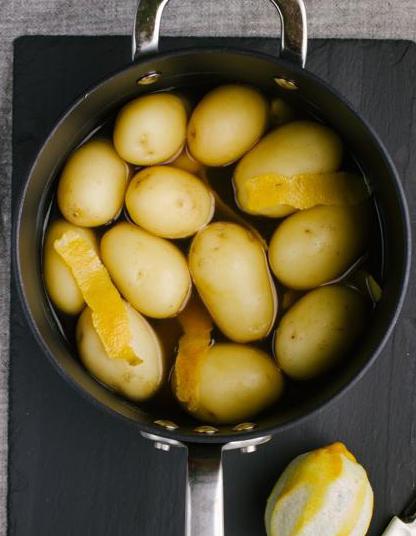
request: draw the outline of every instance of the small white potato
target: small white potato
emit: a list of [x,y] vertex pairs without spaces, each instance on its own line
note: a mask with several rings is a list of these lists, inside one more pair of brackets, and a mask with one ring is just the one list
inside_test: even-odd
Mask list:
[[175,245],[164,239],[157,237],[130,223],[123,222],[116,225],[104,234],[101,241],[101,254],[103,262],[115,284],[121,293],[129,303],[144,315],[155,318],[165,318],[174,316],[183,309],[189,297],[191,289],[191,280],[185,257]]
[[294,121],[296,117],[296,110],[291,106],[285,100],[281,98],[276,98],[271,101],[270,110],[270,121],[272,126],[275,127]]
[[282,222],[275,232],[270,242],[269,253],[270,267],[281,283],[290,288],[300,290],[313,288],[333,280],[340,276],[348,269],[364,250],[367,238],[366,223],[363,210],[355,207],[337,206],[318,206],[311,209],[301,211],[291,216]]
[[56,220],[51,224],[47,230],[43,250],[43,272],[46,289],[49,296],[54,305],[61,311],[69,315],[76,315],[80,313],[85,304],[82,294],[69,267],[65,263],[54,247],[54,242],[64,234],[69,231],[74,231],[90,242],[96,251],[98,250],[97,241],[93,231],[89,229],[78,227],[63,220]]
[[177,158],[170,163],[171,166],[181,169],[190,173],[194,175],[199,176],[203,173],[204,167],[201,163],[192,158],[186,147]]
[[131,219],[138,225],[157,236],[174,239],[184,238],[192,235],[209,223],[213,216],[215,208],[214,196],[208,187],[197,177],[183,170],[170,166],[155,166],[144,169],[134,176],[129,185],[126,195],[126,206]]
[[230,84],[218,87],[205,95],[193,111],[188,127],[187,140],[189,150],[195,159],[207,166],[224,166],[232,163],[240,158],[257,143],[266,128],[268,117],[268,104],[263,96],[256,90],[247,86]]
[[248,180],[258,177],[270,175],[285,176],[289,177],[300,174],[327,173],[337,171],[342,163],[343,147],[341,140],[333,130],[319,123],[310,121],[295,121],[277,128],[265,136],[249,153],[244,156],[235,169],[233,180],[238,203],[242,210],[254,214],[259,214],[270,217],[283,217],[294,212],[294,208],[287,205],[277,205],[258,212],[250,209],[245,186]]
[[283,376],[271,357],[260,349],[244,345],[231,343],[220,343],[211,346],[202,358],[194,376],[195,386],[199,393],[197,407],[192,409],[186,408],[195,417],[205,422],[217,424],[228,424],[240,422],[251,418],[277,401],[283,392]]
[[85,227],[94,227],[106,224],[118,216],[122,208],[126,188],[130,172],[129,166],[118,155],[109,141],[96,139],[88,142],[74,151],[66,163],[60,178],[57,193],[58,206],[65,219],[74,224]]
[[216,324],[228,338],[236,342],[248,342],[264,338],[270,331],[273,325],[277,309],[276,291],[268,267],[264,248],[258,238],[246,228],[231,222],[216,222],[209,225],[197,234],[192,243],[189,256],[189,266],[194,281],[200,295]]
[[186,138],[187,110],[181,98],[171,93],[161,92],[138,97],[125,105],[118,114],[114,130],[114,146],[121,157],[132,164],[143,166],[155,165],[166,162],[178,155],[184,146]]
[[278,365],[288,376],[298,380],[308,380],[316,377],[332,368],[350,350],[365,327],[367,305],[363,296],[351,288],[339,285],[320,287],[310,292],[295,303],[283,317],[275,333],[274,346],[275,355]]
[[93,325],[91,310],[87,307],[79,318],[76,331],[76,339],[80,358],[84,365],[93,376],[114,391],[131,400],[137,402],[145,400],[154,395],[161,385],[164,374],[163,365],[163,351],[157,336],[153,329],[145,319],[131,307],[127,306],[131,331],[133,335],[132,346],[137,356],[143,361],[133,366],[124,360],[109,358]]

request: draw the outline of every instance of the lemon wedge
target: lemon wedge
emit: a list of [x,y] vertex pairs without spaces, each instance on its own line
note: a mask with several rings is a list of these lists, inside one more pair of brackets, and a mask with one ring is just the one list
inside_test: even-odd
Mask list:
[[142,361],[136,354],[132,347],[132,336],[126,304],[113,284],[107,271],[91,244],[83,236],[73,231],[68,231],[54,242],[54,248],[71,270],[77,284],[85,301],[92,311],[92,318],[94,327],[103,345],[108,356],[113,359],[122,359],[135,366]]
[[277,205],[286,205],[298,209],[307,209],[319,205],[356,205],[366,200],[370,194],[362,177],[351,173],[343,172],[337,173],[311,174],[295,175],[291,177],[274,174],[267,174],[251,178],[245,182],[246,208],[251,212],[260,213]]
[[290,463],[277,482],[268,501],[265,516],[267,536],[364,536],[367,532],[372,517],[373,507],[373,492],[365,470],[342,443],[336,443],[300,456]]

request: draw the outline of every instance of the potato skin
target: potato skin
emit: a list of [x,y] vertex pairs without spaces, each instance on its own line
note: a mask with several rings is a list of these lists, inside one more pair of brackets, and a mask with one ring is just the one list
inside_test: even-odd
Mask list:
[[128,162],[142,166],[150,166],[166,162],[178,155],[184,146],[186,138],[187,110],[181,98],[171,93],[161,92],[138,97],[125,105],[118,114],[115,125],[113,137],[115,147],[119,155]]
[[84,365],[94,377],[114,391],[131,400],[137,402],[145,400],[154,395],[161,385],[163,377],[163,354],[161,345],[155,332],[145,319],[136,311],[132,307],[128,306],[129,321],[132,328],[133,338],[133,347],[137,354],[142,360],[141,364],[131,365],[126,361],[109,358],[93,325],[91,311],[87,306],[81,315],[77,323],[76,338],[80,358]]
[[271,269],[280,282],[290,288],[301,290],[317,287],[338,277],[349,268],[364,250],[367,242],[367,227],[364,209],[354,207],[332,206],[318,206],[311,209],[301,211],[291,216],[281,223],[272,237],[269,249],[269,260]]
[[144,169],[135,175],[129,185],[126,195],[126,206],[132,220],[144,229],[160,237],[175,239],[184,238],[192,235],[209,223],[213,216],[215,208],[214,196],[207,186],[197,177],[183,170],[170,166],[155,166]]
[[75,231],[91,243],[96,251],[98,248],[97,241],[93,231],[89,229],[78,227],[63,220],[55,220],[49,227],[46,233],[43,251],[43,272],[46,289],[49,296],[54,305],[61,311],[69,315],[76,315],[80,313],[85,304],[83,297],[69,267],[65,263],[58,253],[54,250],[54,242],[58,239],[66,232],[71,231]]
[[67,161],[60,178],[57,193],[58,206],[65,219],[76,225],[86,227],[95,227],[103,225],[117,217],[122,208],[130,170],[128,165],[118,155],[109,141],[96,139],[88,142],[74,151]]
[[293,208],[287,205],[279,205],[261,212],[256,212],[248,209],[245,188],[246,182],[252,178],[272,174],[287,176],[291,176],[299,174],[324,173],[337,171],[341,165],[343,153],[342,143],[336,133],[322,124],[310,121],[295,121],[277,128],[268,134],[247,154],[243,157],[235,169],[233,181],[238,203],[241,209],[249,213],[258,214],[271,217],[283,217],[294,212]]
[[189,265],[192,277],[200,295],[215,322],[223,333],[231,340],[237,342],[248,342],[264,338],[272,328],[276,314],[277,306],[276,291],[268,267],[265,252],[261,243],[250,231],[239,225],[228,222],[216,222],[209,225],[195,236],[191,246],[189,257]]
[[278,400],[283,390],[283,376],[271,357],[258,348],[232,343],[219,343],[211,347],[205,355],[201,364],[197,380],[199,389],[199,407],[191,414],[202,421],[217,424],[228,424],[241,422],[254,416]]
[[181,169],[190,173],[197,176],[200,176],[204,169],[204,166],[199,162],[192,158],[187,148],[185,148],[177,158],[170,163],[170,165],[176,168]]
[[188,127],[187,137],[188,147],[191,154],[195,159],[207,166],[225,166],[237,160],[255,145],[265,130],[268,118],[268,105],[264,97],[256,90],[247,86],[230,84],[218,87],[205,95],[193,111]]
[[191,280],[185,257],[175,245],[161,238],[154,236],[130,223],[123,222],[116,225],[105,233],[101,241],[101,254],[103,262],[108,270],[115,284],[121,293],[129,303],[144,315],[155,318],[164,318],[175,316],[186,305],[191,289]]
[[274,350],[276,359],[279,366],[288,376],[298,380],[308,380],[316,377],[332,368],[351,348],[365,328],[365,321],[368,310],[366,302],[363,296],[351,288],[339,285],[333,285],[313,290],[300,299],[283,317],[275,334],[274,343]]

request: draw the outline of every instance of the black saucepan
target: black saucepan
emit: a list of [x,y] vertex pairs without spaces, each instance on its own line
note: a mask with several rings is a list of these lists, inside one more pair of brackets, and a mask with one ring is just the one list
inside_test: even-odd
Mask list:
[[[351,386],[374,362],[396,322],[403,300],[408,279],[410,259],[410,234],[408,210],[398,175],[384,147],[373,131],[343,98],[322,81],[305,70],[307,40],[305,8],[302,0],[271,0],[282,19],[282,32],[280,57],[227,48],[198,48],[158,54],[159,29],[162,12],[168,0],[139,0],[133,43],[133,63],[88,92],[70,108],[51,133],[39,153],[27,179],[21,199],[14,235],[13,249],[21,294],[29,322],[41,346],[64,379],[90,400],[116,417],[122,417],[131,422],[146,437],[154,441],[156,447],[166,450],[177,446],[189,449],[188,492],[186,534],[194,536],[223,536],[221,452],[225,449],[239,448],[249,452],[270,438],[272,434],[294,424],[307,417]],[[42,281],[41,255],[43,228],[57,173],[73,148],[127,101],[138,95],[167,88],[223,83],[228,81],[249,83],[271,94],[282,95],[309,110],[338,131],[349,149],[359,162],[373,189],[378,209],[383,239],[383,297],[354,356],[323,385],[295,404],[273,408],[253,422],[231,427],[201,426],[175,408],[161,412],[144,406],[140,407],[121,399],[96,382],[80,364],[60,333],[47,299]]]

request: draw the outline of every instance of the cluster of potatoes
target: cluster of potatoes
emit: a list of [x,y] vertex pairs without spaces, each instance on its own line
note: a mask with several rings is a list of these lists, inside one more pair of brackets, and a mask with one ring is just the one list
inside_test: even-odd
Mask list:
[[[245,185],[250,178],[265,174],[292,175],[336,172],[343,162],[343,146],[335,132],[318,122],[294,119],[289,107],[270,103],[258,90],[242,85],[225,85],[206,93],[193,109],[184,97],[172,91],[143,95],[126,104],[116,117],[112,140],[92,138],[70,154],[58,181],[57,204],[63,218],[52,222],[46,233],[43,264],[46,289],[53,304],[66,315],[79,316],[76,335],[79,355],[86,368],[101,382],[133,401],[143,401],[154,395],[167,380],[172,364],[166,355],[175,353],[180,335],[167,346],[160,327],[178,316],[186,307],[192,292],[197,292],[224,339],[213,343],[201,359],[195,379],[196,404],[183,406],[195,417],[212,423],[232,423],[247,419],[274,403],[283,392],[284,374],[296,380],[309,380],[329,370],[352,347],[363,329],[367,306],[364,296],[342,283],[327,285],[341,276],[366,249],[366,227],[362,209],[349,206],[317,206],[300,212],[287,205],[277,205],[255,215],[276,219],[276,229],[268,245],[245,220],[221,221],[216,210],[216,195],[202,174],[205,168],[230,166],[236,197],[235,212],[246,212]],[[121,295],[128,302],[133,344],[143,363],[133,365],[107,357],[70,269],[52,246],[66,230],[75,230],[83,235],[97,252]],[[297,301],[283,315],[279,310],[277,288],[296,291]],[[256,345],[271,335],[269,353]]]

